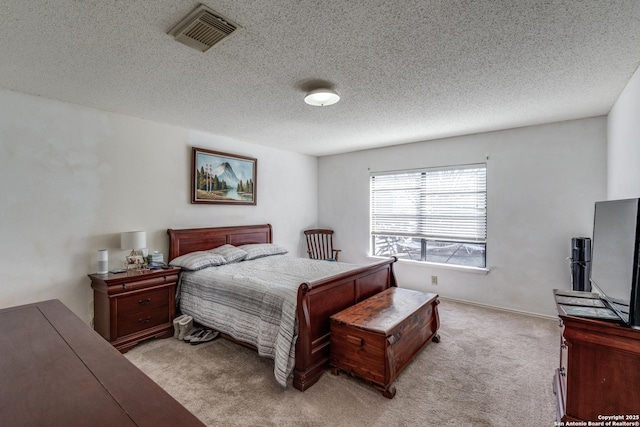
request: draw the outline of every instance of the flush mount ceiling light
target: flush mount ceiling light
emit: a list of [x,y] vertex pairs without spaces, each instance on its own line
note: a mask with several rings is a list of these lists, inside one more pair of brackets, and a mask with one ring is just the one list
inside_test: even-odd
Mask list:
[[326,106],[334,104],[339,101],[340,97],[336,92],[330,89],[320,88],[321,89],[316,89],[308,93],[304,99],[307,104],[314,106]]

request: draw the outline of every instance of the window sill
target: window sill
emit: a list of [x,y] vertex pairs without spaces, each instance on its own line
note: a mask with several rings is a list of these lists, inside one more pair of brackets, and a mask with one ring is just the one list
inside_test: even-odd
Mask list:
[[[430,268],[434,268],[450,270],[474,274],[485,275],[489,273],[491,269],[487,267],[488,268],[469,267],[465,266],[444,264],[430,262],[410,260],[404,259],[398,259],[397,263],[407,264],[426,267]],[[368,258],[377,260],[389,258],[388,257],[372,256],[368,256]]]

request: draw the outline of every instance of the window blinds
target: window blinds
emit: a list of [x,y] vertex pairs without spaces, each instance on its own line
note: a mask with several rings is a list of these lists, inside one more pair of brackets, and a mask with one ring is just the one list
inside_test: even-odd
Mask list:
[[376,173],[371,175],[371,235],[384,235],[401,236],[440,240],[471,242],[486,242],[486,164],[472,165],[394,173]]

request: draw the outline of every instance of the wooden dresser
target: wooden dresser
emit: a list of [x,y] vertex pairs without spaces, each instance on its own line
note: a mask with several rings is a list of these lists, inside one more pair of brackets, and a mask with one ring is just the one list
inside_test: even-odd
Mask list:
[[[560,345],[559,366],[556,370],[553,383],[557,401],[557,418],[559,422],[575,421],[596,423],[604,421],[600,416],[621,416],[616,421],[633,423],[640,422],[640,398],[638,392],[640,384],[640,331],[612,322],[560,314],[560,325],[563,329]],[[559,313],[564,311],[559,308]]]
[[0,419],[0,424],[14,427],[25,426],[150,426],[205,426],[200,421],[76,316],[57,299],[38,303],[0,310]]
[[165,338],[173,335],[173,319],[175,315],[175,292],[180,268],[170,268],[151,271],[138,272],[134,270],[123,273],[93,274],[89,275],[94,293],[94,328],[99,333],[115,347],[124,353],[141,341],[151,338]]
[[338,313],[330,317],[331,367],[334,374],[342,370],[369,381],[387,397],[392,399],[395,395],[396,389],[392,384],[398,375],[430,340],[439,343],[438,295],[400,288],[392,287]]

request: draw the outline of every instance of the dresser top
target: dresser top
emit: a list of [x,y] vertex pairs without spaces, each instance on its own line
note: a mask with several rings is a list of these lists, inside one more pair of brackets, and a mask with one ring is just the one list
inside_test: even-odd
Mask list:
[[177,425],[184,426],[204,426],[199,420],[124,357],[106,341],[92,330],[58,300],[53,300],[0,310],[0,320],[5,327],[0,331],[0,369],[3,373],[3,383],[0,389],[0,417],[5,425],[46,425],[137,426]]

